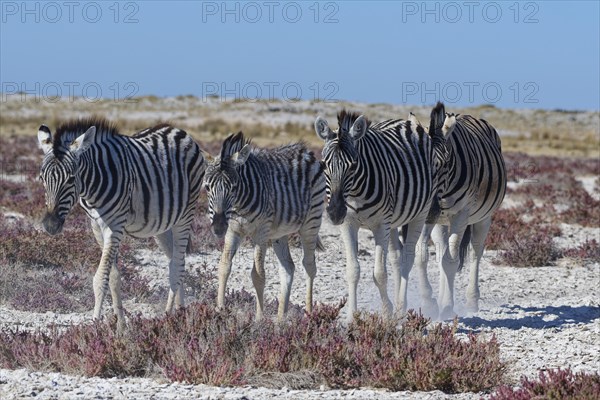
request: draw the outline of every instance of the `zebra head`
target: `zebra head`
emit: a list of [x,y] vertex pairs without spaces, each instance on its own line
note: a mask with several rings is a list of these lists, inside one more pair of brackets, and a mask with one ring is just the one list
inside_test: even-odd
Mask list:
[[208,203],[208,212],[211,223],[211,231],[219,238],[223,237],[227,231],[230,219],[233,214],[234,207],[240,183],[239,169],[247,160],[251,150],[249,145],[245,144],[240,150],[229,156],[222,151],[221,156],[214,158],[207,154],[207,168],[204,180],[207,193]]
[[339,127],[337,131],[332,131],[325,119],[318,117],[315,122],[315,130],[317,134],[325,143],[322,153],[326,180],[326,191],[329,203],[326,209],[327,213],[333,224],[338,225],[344,222],[347,212],[346,200],[354,184],[359,163],[359,153],[356,147],[356,142],[364,136],[368,129],[370,122],[363,116],[342,111],[338,116],[338,123]]
[[78,175],[78,165],[79,157],[89,146],[93,142],[96,131],[96,126],[90,127],[85,133],[80,135],[73,140],[68,134],[57,134],[53,140],[50,130],[47,126],[43,125],[38,129],[38,143],[44,154],[40,172],[40,178],[45,188],[46,212],[42,222],[44,228],[47,233],[54,235],[61,231],[66,217],[79,197],[80,187],[80,179]]

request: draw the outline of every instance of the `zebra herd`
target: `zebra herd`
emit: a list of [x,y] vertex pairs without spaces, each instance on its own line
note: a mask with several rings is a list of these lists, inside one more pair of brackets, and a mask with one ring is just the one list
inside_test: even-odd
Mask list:
[[[281,320],[287,311],[295,266],[289,251],[288,235],[298,234],[303,248],[303,265],[307,274],[306,311],[311,312],[313,283],[316,275],[315,250],[324,248],[318,235],[324,210],[334,225],[339,225],[346,252],[346,275],[348,286],[348,317],[351,321],[357,308],[357,289],[360,270],[358,259],[358,229],[369,228],[375,239],[375,264],[372,276],[382,299],[384,315],[391,315],[394,307],[387,293],[387,256],[389,251],[396,288],[394,299],[397,312],[406,311],[408,277],[414,263],[419,271],[421,306],[426,314],[444,319],[453,315],[455,273],[465,264],[467,250],[472,260],[466,306],[474,312],[479,308],[478,269],[492,214],[502,202],[506,186],[506,174],[499,138],[494,128],[485,121],[466,115],[446,114],[441,102],[432,111],[429,127],[424,127],[411,112],[408,120],[392,119],[372,124],[365,116],[343,111],[338,114],[338,130],[332,130],[321,116],[315,120],[315,132],[324,142],[321,162],[302,142],[268,150],[253,147],[241,132],[227,136],[217,157],[204,153],[186,132],[165,124],[146,129],[132,136],[120,135],[115,126],[100,118],[80,119],[61,124],[54,135],[43,124],[38,131],[38,142],[44,154],[40,176],[46,191],[46,214],[42,222],[45,230],[52,235],[59,233],[71,208],[79,201],[91,221],[93,233],[103,253],[93,281],[95,299],[94,318],[98,318],[109,286],[119,329],[125,327],[117,260],[119,244],[126,233],[137,238],[154,237],[169,259],[169,292],[166,311],[183,306],[183,286],[184,258],[203,183],[207,193],[209,218],[214,235],[225,238],[218,271],[217,307],[223,308],[233,258],[243,238],[250,237],[254,247],[254,262],[251,275],[256,292],[256,319],[262,318],[265,277],[264,260],[270,242],[280,263],[280,290],[278,316]],[[428,244],[430,236],[441,253],[439,307],[427,278]]]

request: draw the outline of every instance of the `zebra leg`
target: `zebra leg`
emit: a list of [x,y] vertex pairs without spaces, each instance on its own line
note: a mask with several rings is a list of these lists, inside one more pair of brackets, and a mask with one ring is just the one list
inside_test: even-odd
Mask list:
[[185,270],[185,253],[187,246],[189,234],[188,230],[177,227],[173,227],[172,229],[164,233],[163,239],[166,240],[166,245],[170,241],[172,252],[165,251],[168,257],[170,254],[169,267],[169,281],[170,289],[166,308],[166,312],[171,312],[174,304],[176,309],[182,308],[184,304],[183,293],[183,285],[182,281]]
[[444,320],[449,319],[454,317],[454,280],[459,264],[459,249],[461,240],[465,230],[469,214],[469,210],[465,208],[452,218],[449,227],[443,227],[444,234],[435,238],[444,248],[441,253],[442,255],[441,259],[442,267],[440,274],[440,319]]
[[303,251],[303,265],[307,275],[306,282],[306,297],[305,302],[306,312],[311,313],[313,308],[313,291],[314,279],[317,272],[315,258],[315,251],[317,246],[318,236],[314,233],[300,232]]
[[[160,248],[165,254],[169,260],[169,263],[170,264],[173,257],[173,237],[172,230],[169,230],[155,236],[155,240]],[[167,302],[166,312],[171,312],[173,304],[173,299],[172,290],[170,289]],[[171,281],[171,269],[169,265],[169,278]]]
[[168,259],[172,259],[173,249],[173,241],[172,230],[167,231],[162,233],[154,237],[160,249],[164,252]]
[[374,231],[375,245],[376,245],[375,252],[375,264],[373,274],[373,280],[379,291],[382,301],[382,311],[385,316],[391,316],[393,307],[387,292],[387,274],[386,263],[389,240],[390,240],[390,227],[386,224],[382,224]]
[[274,241],[273,242],[273,248],[276,255],[280,262],[280,267],[279,271],[280,275],[280,290],[278,312],[278,320],[282,320],[288,309],[290,295],[293,279],[295,267],[294,263],[289,250],[288,237],[285,236]]
[[[109,278],[112,268],[116,269],[115,265],[119,247],[122,236],[121,232],[111,230],[107,225],[100,225],[99,228],[102,232],[103,244],[102,256],[97,270],[93,279],[93,286],[95,299],[94,314],[94,319],[100,319],[102,306],[109,284]],[[119,323],[122,323],[122,306],[120,300],[120,290],[119,293],[114,295],[114,299],[113,304],[117,305],[115,311],[120,319]],[[110,288],[114,287],[115,291],[119,290],[119,285],[115,279]],[[118,271],[113,276],[118,278]],[[121,282],[119,277],[118,281]]]
[[254,261],[253,268],[251,272],[251,276],[256,292],[257,301],[256,318],[257,321],[261,320],[264,315],[264,296],[265,278],[264,261],[266,249],[266,245],[262,243],[255,245]]
[[476,312],[479,310],[478,303],[480,298],[480,294],[478,282],[479,278],[479,272],[480,262],[483,255],[485,241],[491,225],[491,217],[488,217],[483,220],[473,224],[472,229],[470,252],[471,267],[469,273],[469,284],[467,290],[467,298],[466,309],[470,312]]
[[[117,317],[117,333],[124,333],[125,323],[121,294],[121,278],[117,263],[117,255],[111,263],[111,267],[109,277],[109,286],[111,291],[111,295],[113,303],[113,310]],[[91,218],[91,225],[94,236],[98,244],[103,248],[104,248],[103,230],[100,224],[95,220]],[[95,318],[100,318],[96,316],[96,310],[94,313]],[[94,290],[96,286],[94,282]]]
[[415,251],[417,246],[423,233],[424,222],[425,216],[416,219],[407,224],[407,229],[405,241],[403,245],[401,258],[400,262],[401,270],[400,291],[397,296],[397,310],[402,313],[406,312],[407,302],[407,297],[409,276],[415,260]]
[[232,261],[239,247],[241,240],[240,235],[228,228],[225,238],[225,242],[219,265],[218,278],[219,276],[219,283],[217,299],[217,308],[224,309],[226,287],[229,276],[231,272]]
[[348,217],[346,220],[340,227],[340,232],[345,245],[346,257],[346,277],[349,291],[348,292],[348,309],[347,322],[353,322],[354,314],[357,310],[357,287],[360,276],[360,266],[358,260],[358,226],[349,222]]
[[191,240],[191,227],[196,211],[197,198],[193,199],[190,198],[190,202],[187,207],[185,213],[178,222],[177,225],[172,228],[174,260],[175,259],[179,261],[178,267],[180,272],[179,277],[179,282],[175,298],[175,308],[178,309],[184,307],[184,282],[183,282],[185,274],[185,258],[186,254],[190,248]]
[[443,259],[444,255],[447,251],[448,245],[448,227],[444,225],[435,225],[431,233],[431,238],[434,244],[436,251],[436,258],[438,262],[439,268],[439,278],[438,301],[438,305],[441,306],[441,302],[445,295],[446,284],[444,284],[445,276],[443,268]]
[[123,333],[125,326],[125,321],[121,293],[121,275],[117,263],[117,258],[116,256],[112,265],[109,277],[109,283],[113,305],[113,310],[117,316],[117,333]]
[[399,234],[400,234],[398,229],[390,229],[390,236],[389,251],[394,279],[395,285],[395,303],[397,306],[401,303],[400,298],[401,274],[401,267],[400,263],[402,254],[403,246],[400,240]]
[[437,318],[439,313],[437,302],[433,297],[433,291],[428,278],[427,272],[429,257],[428,246],[429,238],[434,226],[433,224],[426,224],[424,226],[415,249],[415,263],[419,277],[419,293],[421,300],[421,311],[426,317]]
[[103,248],[104,244],[102,229],[96,220],[92,219],[90,219],[91,223],[92,231],[94,235],[95,239],[100,247]]

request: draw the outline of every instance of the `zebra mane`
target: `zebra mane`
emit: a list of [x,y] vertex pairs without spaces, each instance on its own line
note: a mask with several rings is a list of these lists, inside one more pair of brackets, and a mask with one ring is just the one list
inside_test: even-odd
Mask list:
[[[361,114],[354,112],[350,112],[344,109],[339,112],[337,116],[339,129],[338,130],[338,135],[344,133],[348,133],[353,124],[356,120]],[[365,120],[367,124],[367,129],[371,125],[371,121],[365,117]]]
[[119,134],[117,126],[104,118],[93,116],[86,118],[72,119],[62,123],[57,129],[54,135],[53,142],[53,151],[56,156],[64,154],[66,148],[79,136],[86,132],[91,126],[95,126],[98,132],[106,133],[111,135],[115,135]]
[[245,138],[242,131],[235,134],[231,134],[227,137],[223,143],[221,150],[220,157],[220,162],[222,168],[227,166],[232,155],[241,150],[245,145],[250,143],[250,139]]

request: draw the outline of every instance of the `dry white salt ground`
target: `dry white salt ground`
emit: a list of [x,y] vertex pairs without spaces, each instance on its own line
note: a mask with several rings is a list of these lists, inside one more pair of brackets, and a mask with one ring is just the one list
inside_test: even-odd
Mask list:
[[[536,377],[539,369],[571,367],[575,371],[600,372],[600,264],[562,260],[559,265],[536,268],[517,268],[493,265],[494,252],[486,252],[480,275],[481,310],[475,315],[464,314],[463,306],[467,280],[467,270],[457,276],[455,310],[459,316],[459,335],[475,332],[490,336],[495,333],[500,344],[502,358],[510,363],[509,376],[515,383],[521,375]],[[452,398],[459,399],[481,398],[482,394],[471,393],[456,395],[447,395],[441,392],[392,392],[381,390],[308,390],[270,389],[251,387],[224,388],[168,382],[163,379],[138,378],[114,379],[91,378],[33,371],[0,369],[0,399],[28,398],[51,399],[283,399],[396,399],[408,397],[422,399]],[[325,221],[321,233],[327,251],[318,254],[318,275],[315,283],[314,298],[316,302],[337,303],[346,292],[344,251],[337,229]],[[0,327],[13,327],[20,325],[27,328],[42,327],[50,323],[69,325],[91,320],[91,312],[74,314],[29,313],[1,307],[0,312]],[[379,311],[381,302],[371,278],[375,245],[369,231],[360,230],[360,245],[361,279],[359,283],[359,306],[361,310]],[[158,253],[142,249],[139,253],[141,272],[152,279],[152,285],[167,286],[166,258]],[[250,247],[246,246],[235,259],[228,287],[253,291],[250,275],[252,260]],[[556,239],[559,247],[573,246],[591,238],[599,239],[600,229],[562,225],[563,236]],[[305,286],[300,249],[292,249],[297,268],[292,291],[292,302],[303,304]],[[279,289],[277,264],[271,249],[266,263],[267,285],[265,296],[275,299]],[[215,251],[187,258],[188,266],[195,269],[205,262],[210,266],[217,266],[219,253]],[[415,273],[411,277],[409,307],[419,307]],[[128,311],[156,312],[154,307],[129,302],[125,304]],[[430,259],[429,274],[435,293],[438,275],[437,266]],[[390,274],[389,289],[391,294],[394,285]]]

